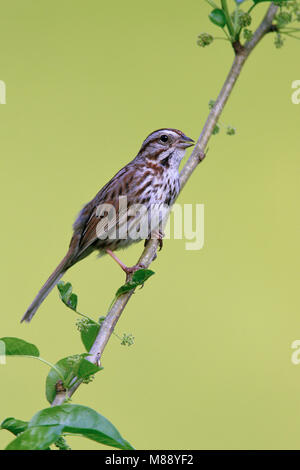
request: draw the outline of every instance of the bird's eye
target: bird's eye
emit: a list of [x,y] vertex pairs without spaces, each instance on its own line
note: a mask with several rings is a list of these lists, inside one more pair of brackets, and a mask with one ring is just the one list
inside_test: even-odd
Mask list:
[[164,134],[164,136],[163,134],[160,138],[160,140],[165,143],[168,141],[168,136]]

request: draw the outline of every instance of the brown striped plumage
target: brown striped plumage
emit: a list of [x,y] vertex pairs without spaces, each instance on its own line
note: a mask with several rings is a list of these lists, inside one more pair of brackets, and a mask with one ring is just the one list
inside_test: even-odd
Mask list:
[[[166,216],[180,189],[179,176],[179,166],[187,147],[193,145],[193,141],[178,130],[169,128],[155,131],[146,138],[137,156],[114,176],[80,212],[73,226],[74,231],[67,254],[42,288],[21,320],[29,322],[42,302],[68,269],[93,251],[98,250],[102,255],[107,252],[113,256],[112,252],[119,249],[124,248],[137,241],[150,236],[153,231],[159,228],[159,223]],[[146,220],[136,209],[136,204],[142,204],[144,209],[148,211]],[[160,206],[158,222],[155,211],[149,209]],[[120,236],[126,224],[128,232],[126,237]],[[127,204],[125,210],[122,203],[126,199]],[[135,234],[141,232],[141,236]]]

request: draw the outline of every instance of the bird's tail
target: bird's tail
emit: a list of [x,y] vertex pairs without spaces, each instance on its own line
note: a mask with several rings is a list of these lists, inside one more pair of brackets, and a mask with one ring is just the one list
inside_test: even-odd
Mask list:
[[51,291],[56,285],[71,265],[70,260],[71,256],[70,255],[70,249],[69,251],[43,286],[31,304],[22,318],[21,322],[25,321],[30,322],[32,318],[41,304]]

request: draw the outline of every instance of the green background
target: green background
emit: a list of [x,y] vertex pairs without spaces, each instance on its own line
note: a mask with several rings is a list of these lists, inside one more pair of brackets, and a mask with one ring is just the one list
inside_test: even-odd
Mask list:
[[[118,334],[133,333],[136,345],[126,348],[113,336],[103,356],[104,369],[90,386],[82,385],[72,401],[92,407],[112,421],[124,436],[138,449],[299,448],[300,367],[291,363],[291,343],[300,337],[299,302],[299,125],[300,107],[291,103],[291,82],[299,78],[299,42],[289,39],[284,48],[276,51],[271,34],[259,45],[245,67],[221,120],[238,128],[236,137],[228,137],[224,131],[210,140],[208,156],[194,174],[177,202],[205,204],[205,247],[199,251],[185,251],[185,241],[169,240],[152,266],[156,273],[132,298],[116,330]],[[134,157],[147,134],[160,127],[174,127],[197,139],[208,113],[208,101],[216,97],[231,63],[233,54],[226,41],[217,41],[205,50],[196,45],[197,34],[206,30],[221,35],[207,18],[210,8],[204,1],[157,0],[143,1],[14,0],[0,2],[0,77],[7,85],[7,105],[0,105],[1,195],[1,336],[17,336],[39,345],[42,356],[53,362],[67,355],[83,352],[73,313],[65,308],[54,289],[29,326],[18,322],[39,288],[66,252],[74,218],[84,203],[91,199],[116,171]],[[11,358],[6,366],[0,366],[1,381],[0,420],[10,416],[28,420],[38,410],[47,406],[43,390],[48,367],[34,360]],[[79,295],[79,309],[95,318],[104,314],[125,276],[111,259],[92,256],[75,267],[65,276]],[[74,449],[100,449],[100,445],[76,436],[68,441]],[[142,243],[120,254],[125,263],[134,264],[142,249]],[[0,432],[1,449],[11,440],[11,434]],[[261,17],[267,5],[258,5],[256,18]]]

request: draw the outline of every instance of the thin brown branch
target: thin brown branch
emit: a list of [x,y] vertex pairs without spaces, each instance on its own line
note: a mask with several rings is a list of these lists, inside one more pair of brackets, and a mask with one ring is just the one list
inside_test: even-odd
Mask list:
[[[198,165],[205,156],[205,149],[221,114],[239,76],[245,62],[252,51],[265,35],[272,30],[272,23],[278,8],[272,3],[261,23],[253,35],[252,39],[243,46],[239,43],[234,44],[235,57],[232,66],[216,101],[207,119],[200,136],[195,146],[191,155],[180,173],[181,191]],[[86,358],[93,363],[99,363],[106,345],[114,330],[115,326],[134,291],[132,291],[117,298],[110,309],[102,325],[98,335],[90,351],[90,355]],[[138,262],[148,267],[157,256],[158,240],[152,239],[148,243],[141,256]],[[61,393],[55,397],[52,405],[62,404],[67,396]],[[78,381],[68,392],[68,397],[72,396],[80,384]]]

